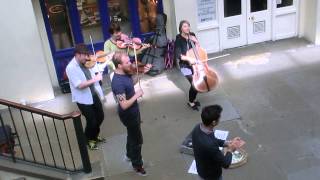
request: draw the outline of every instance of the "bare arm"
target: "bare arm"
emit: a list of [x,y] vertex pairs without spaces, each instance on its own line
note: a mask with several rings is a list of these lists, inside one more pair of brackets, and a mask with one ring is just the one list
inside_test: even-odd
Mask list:
[[135,95],[131,97],[131,98],[127,100],[126,97],[126,95],[124,94],[120,94],[116,95],[116,97],[122,109],[125,110],[132,106],[132,105],[137,99],[143,95],[143,91],[142,90],[138,90],[135,94]]

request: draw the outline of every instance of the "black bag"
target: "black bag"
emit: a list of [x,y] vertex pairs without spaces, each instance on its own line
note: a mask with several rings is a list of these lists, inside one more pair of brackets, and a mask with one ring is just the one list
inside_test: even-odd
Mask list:
[[147,49],[141,61],[142,61],[143,64],[152,64],[152,68],[150,70],[147,74],[154,76],[161,73],[165,68],[165,55],[167,47],[168,40],[166,34],[166,28],[165,30],[167,16],[166,15],[162,13],[163,14],[158,14],[156,18],[156,31],[154,35],[148,40],[147,39],[147,43],[151,43],[152,47]]
[[60,85],[60,86],[62,93],[70,93],[71,92],[69,82],[68,80],[62,80],[59,85]]

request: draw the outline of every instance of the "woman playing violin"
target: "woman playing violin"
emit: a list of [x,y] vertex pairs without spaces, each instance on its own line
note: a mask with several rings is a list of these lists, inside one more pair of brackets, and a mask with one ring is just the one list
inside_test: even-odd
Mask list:
[[190,83],[189,95],[189,99],[188,106],[192,108],[194,110],[199,110],[198,107],[200,106],[200,102],[196,101],[196,97],[198,93],[198,92],[194,87],[192,84],[192,80],[193,70],[192,65],[194,64],[194,60],[186,56],[187,51],[192,48],[191,41],[195,42],[193,43],[195,44],[199,44],[197,39],[196,38],[194,33],[190,32],[190,24],[187,20],[182,20],[179,25],[179,33],[176,37],[175,46],[175,57],[178,59],[181,72],[187,79]]
[[[121,28],[119,24],[114,22],[110,24],[109,31],[110,35],[111,33],[111,38],[107,40],[104,44],[104,52],[107,53],[119,51],[126,52],[128,52],[128,55],[132,57],[133,55],[134,57],[134,52],[133,48],[126,48],[130,45],[128,44],[132,45],[132,40],[130,40],[128,36],[121,32]],[[142,44],[141,41],[134,44],[137,46],[134,46],[138,49],[136,50],[137,54],[139,54],[145,49],[149,47],[148,45],[143,45],[142,47],[141,44]],[[142,48],[137,48],[139,46],[141,46],[141,47]]]

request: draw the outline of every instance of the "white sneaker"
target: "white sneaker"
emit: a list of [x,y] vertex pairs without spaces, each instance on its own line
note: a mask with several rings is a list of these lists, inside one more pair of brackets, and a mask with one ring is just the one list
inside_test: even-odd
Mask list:
[[129,157],[128,158],[126,154],[124,157],[124,161],[131,162],[131,159]]

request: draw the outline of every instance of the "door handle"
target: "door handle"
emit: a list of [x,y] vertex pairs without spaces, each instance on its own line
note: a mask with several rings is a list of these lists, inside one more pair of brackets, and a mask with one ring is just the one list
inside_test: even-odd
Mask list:
[[256,19],[252,16],[253,17],[249,17],[249,20],[255,21],[253,20]]

